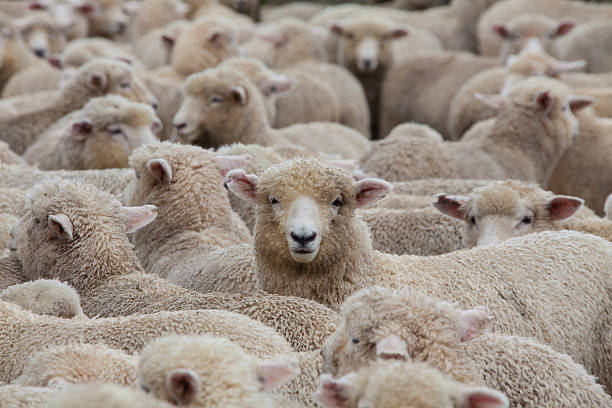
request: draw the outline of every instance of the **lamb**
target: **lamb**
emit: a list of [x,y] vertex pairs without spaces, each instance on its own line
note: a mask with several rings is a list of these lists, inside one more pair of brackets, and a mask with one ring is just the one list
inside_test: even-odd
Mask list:
[[[475,299],[485,303],[500,317],[495,327],[502,332],[535,338],[573,356],[606,384],[610,384],[609,362],[611,354],[606,340],[611,322],[605,310],[610,308],[610,256],[612,243],[591,235],[570,231],[533,234],[509,240],[502,245],[494,245],[433,257],[397,256],[382,254],[373,250],[366,225],[355,213],[355,209],[371,204],[390,190],[390,185],[379,179],[367,178],[356,182],[349,173],[314,160],[297,159],[281,163],[265,171],[261,176],[247,175],[239,169],[228,172],[229,188],[242,198],[257,205],[257,220],[254,237],[258,287],[268,292],[311,299],[335,309],[356,290],[376,284],[419,290],[430,295],[459,302],[466,307],[475,307]],[[549,320],[550,313],[554,314],[556,321]],[[567,288],[565,281],[573,284]]]
[[339,36],[336,53],[330,58],[350,70],[359,80],[364,88],[368,101],[371,116],[372,134],[377,136],[378,130],[379,99],[381,84],[387,71],[397,57],[410,54],[416,51],[443,49],[440,42],[434,35],[424,30],[399,25],[387,18],[366,16],[364,15],[343,20],[331,26],[331,31]]
[[[2,53],[0,75],[0,89],[4,88],[12,76],[24,69],[32,65],[47,64],[42,62],[31,53],[17,28],[10,24],[8,25],[3,24],[2,35]],[[0,22],[8,21],[6,16],[0,15]]]
[[11,286],[0,292],[0,300],[13,303],[25,310],[27,310],[35,314],[53,316],[66,319],[81,318],[86,318],[81,307],[78,293],[70,286],[57,280],[38,279],[39,280]]
[[508,408],[509,404],[507,397],[496,390],[484,387],[472,387],[459,382],[424,363],[409,363],[397,361],[386,361],[381,359],[376,362],[337,379],[333,379],[329,374],[322,375],[316,399],[327,408],[358,408],[359,404],[369,404],[378,408],[391,408],[401,406],[408,406],[416,408]]
[[[337,314],[317,303],[300,299],[256,293],[247,295],[238,295],[218,293],[202,294],[181,288],[155,275],[145,274],[125,233],[143,227],[155,217],[155,209],[151,206],[122,208],[114,198],[88,185],[77,182],[55,179],[44,183],[31,190],[26,206],[27,212],[13,230],[13,253],[21,263],[22,275],[29,280],[57,278],[71,285],[79,293],[84,312],[89,316],[123,316],[171,311],[206,309],[221,309],[249,316],[280,331],[297,351],[318,350],[324,340],[338,325]],[[49,256],[67,253],[71,256]],[[55,220],[61,221],[62,228]]]
[[[251,255],[244,259],[231,254],[251,254],[251,235],[243,221],[232,210],[224,183],[224,175],[233,168],[243,166],[248,156],[226,156],[213,153],[196,146],[177,145],[166,142],[160,144],[148,145],[136,150],[130,158],[130,165],[138,176],[124,191],[123,200],[128,206],[140,206],[148,203],[156,206],[158,215],[155,222],[135,233],[132,240],[143,267],[149,273],[154,273],[178,285],[202,292],[231,292],[235,293],[252,292],[255,288],[253,260]],[[233,263],[236,258],[240,259],[239,263]]]
[[152,70],[169,64],[173,48],[176,40],[185,28],[189,27],[190,23],[184,20],[178,20],[163,27],[152,30],[133,42],[134,53],[147,69]]
[[190,337],[186,336],[168,336],[157,340],[145,347],[142,352],[138,367],[139,386],[146,392],[151,393],[155,398],[175,404],[202,407],[214,406],[219,407],[252,407],[275,406],[272,396],[264,391],[273,389],[297,373],[291,361],[268,361],[258,362],[256,358],[246,353],[237,345],[225,338],[209,336]]
[[556,193],[577,196],[583,198],[588,206],[601,215],[605,200],[612,190],[612,163],[609,158],[612,153],[612,141],[609,136],[612,129],[612,119],[598,117],[591,108],[577,113],[580,124],[579,135],[568,148],[554,170],[547,187]]
[[[318,30],[301,21],[294,19],[288,19],[260,27],[253,39],[243,45],[243,55],[259,59],[274,69],[297,80],[294,91],[277,101],[277,119],[272,126],[276,128],[282,128],[297,123],[320,122],[337,122],[353,128],[367,136],[370,134],[370,115],[365,94],[358,80],[345,68],[325,62],[325,53]],[[350,99],[351,104],[342,103]]]
[[158,400],[142,392],[129,388],[122,387],[114,384],[92,384],[72,387],[69,387],[59,392],[52,398],[48,398],[49,402],[46,408],[78,408],[85,406],[92,408],[171,408],[171,405]]
[[393,128],[401,123],[412,121],[432,126],[448,139],[450,135],[448,128],[448,116],[451,106],[452,99],[462,85],[474,75],[481,71],[498,66],[500,62],[495,58],[486,58],[466,53],[433,51],[435,52],[422,52],[405,58],[390,67],[381,87],[380,124],[380,132],[382,136],[388,135]]
[[4,122],[0,132],[0,139],[8,143],[10,148],[18,154],[23,154],[27,147],[34,142],[40,133],[63,116],[82,107],[92,97],[110,94],[116,94],[124,97],[129,100],[157,105],[157,103],[127,63],[115,60],[98,59],[81,66],[59,91],[53,101],[46,107],[30,112],[26,112],[14,118]]
[[13,22],[19,30],[30,50],[39,58],[45,58],[49,55],[55,53],[60,53],[64,48],[66,44],[66,36],[65,29],[67,28],[50,13],[46,11],[32,10],[24,17]]
[[52,346],[33,354],[28,361],[20,376],[11,383],[23,386],[62,388],[67,385],[72,384],[101,383],[111,383],[126,386],[130,386],[136,383],[138,356],[126,354],[122,351],[113,349],[101,344],[68,344],[59,346]]
[[373,143],[371,151],[360,162],[360,167],[367,172],[372,172],[390,181],[408,180],[422,178],[482,178],[497,179],[514,178],[546,185],[555,167],[578,133],[578,119],[573,115],[593,102],[589,97],[575,96],[567,86],[553,79],[534,77],[517,84],[504,96],[496,96],[489,101],[500,109],[496,119],[478,123],[459,142],[443,142],[441,138],[412,136],[407,127],[396,128],[385,140]]
[[129,30],[129,35],[133,41],[145,35],[151,31],[158,28],[162,28],[175,21],[183,19],[189,10],[189,6],[180,0],[147,0],[142,2],[136,14],[131,22]]
[[[369,144],[366,138],[353,129],[332,123],[297,124],[283,129],[272,129],[269,125],[261,95],[254,85],[241,73],[229,68],[217,67],[189,77],[185,85],[187,96],[174,120],[177,138],[183,142],[194,143],[208,147],[215,147],[236,142],[269,145],[293,143],[315,151],[319,150],[327,154],[336,154],[348,159],[358,157],[365,152]],[[305,132],[310,137],[304,138]]]
[[[501,391],[507,396],[512,406],[555,406],[564,407],[587,406],[610,406],[612,399],[586,370],[569,357],[530,339],[486,332],[495,319],[485,307],[464,310],[451,303],[445,302],[411,291],[372,287],[357,292],[343,304],[344,325],[325,344],[322,351],[324,358],[324,370],[333,374],[344,374],[364,366],[376,358],[425,362],[463,382],[485,385]],[[544,381],[533,381],[542,377]]]
[[81,109],[66,116],[42,133],[33,144],[28,147],[23,156],[31,164],[42,170],[77,170],[119,168],[128,167],[128,158],[132,150],[142,145],[153,143],[158,139],[154,134],[161,130],[162,124],[151,107],[145,104],[132,102],[115,95],[108,95],[103,97],[93,98]]
[[130,20],[127,8],[125,8],[122,0],[96,0],[90,4],[86,14],[88,20],[89,30],[89,36],[94,37],[102,37],[116,39],[124,33]]
[[10,353],[14,358],[4,363],[0,369],[0,380],[5,381],[13,381],[23,373],[32,350],[78,343],[86,343],[103,344],[111,348],[121,350],[129,354],[140,351],[151,339],[171,334],[189,334],[194,335],[209,334],[227,337],[241,346],[250,354],[265,359],[289,353],[293,350],[286,341],[272,329],[241,315],[220,310],[195,310],[179,312],[163,312],[152,314],[113,318],[83,319],[65,319],[48,316],[39,316],[23,310],[10,303],[0,301],[0,312],[6,324],[2,330],[5,341],[0,347],[3,353]]
[[465,243],[467,247],[486,245],[502,241],[513,237],[546,230],[572,229],[593,234],[612,241],[612,223],[595,216],[590,210],[582,208],[584,201],[580,198],[553,194],[537,185],[513,180],[495,182],[475,190],[466,196],[439,194],[434,207],[447,216],[464,221],[465,231]]

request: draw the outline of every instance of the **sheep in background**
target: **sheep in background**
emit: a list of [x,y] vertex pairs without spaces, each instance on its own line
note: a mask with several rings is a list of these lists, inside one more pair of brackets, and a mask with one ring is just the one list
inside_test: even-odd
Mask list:
[[357,292],[343,304],[344,326],[328,339],[322,350],[324,358],[324,371],[336,375],[358,370],[377,358],[384,359],[425,362],[462,382],[484,385],[497,389],[506,395],[512,406],[556,406],[569,408],[579,406],[610,406],[612,399],[587,371],[569,357],[531,339],[486,332],[495,319],[485,307],[464,310],[449,302],[445,302],[410,291],[372,287]]
[[386,361],[381,359],[354,373],[350,373],[334,380],[329,374],[322,375],[317,393],[317,400],[327,408],[357,408],[363,404],[379,408],[395,408],[401,406],[409,406],[415,408],[508,408],[509,404],[508,399],[501,393],[490,388],[469,386],[459,382],[424,363],[410,363],[395,361]]
[[171,408],[173,405],[160,401],[140,391],[111,384],[93,384],[89,385],[81,385],[67,388],[59,392],[52,398],[48,398],[48,404],[45,408],[80,408],[84,406],[91,408]]
[[465,222],[465,243],[467,247],[486,245],[534,232],[553,230],[571,229],[594,234],[610,241],[612,240],[612,223],[595,216],[593,212],[583,207],[584,200],[576,197],[557,195],[543,190],[539,185],[512,180],[493,182],[487,186],[476,189],[466,196],[439,194],[434,204],[435,208],[447,215]]
[[181,0],[147,0],[142,2],[135,15],[130,23],[129,34],[132,44],[140,38],[155,29],[162,28],[175,21],[183,19],[189,10],[189,6]]
[[10,240],[10,232],[12,228],[18,221],[18,217],[14,214],[0,213],[0,251],[7,252],[3,250],[7,248],[8,243]]
[[93,98],[81,109],[70,113],[40,135],[37,139],[24,153],[24,157],[30,164],[35,165],[42,170],[78,170],[128,167],[128,158],[133,150],[140,146],[152,143],[158,140],[155,134],[160,131],[162,126],[153,109],[146,104],[131,102],[122,97],[114,95],[108,95],[103,97]]
[[40,279],[32,282],[27,282],[9,287],[0,292],[0,300],[13,303],[25,310],[27,310],[35,314],[59,317],[68,319],[79,318],[87,318],[82,309],[80,303],[80,298],[75,289],[65,283],[55,280]]

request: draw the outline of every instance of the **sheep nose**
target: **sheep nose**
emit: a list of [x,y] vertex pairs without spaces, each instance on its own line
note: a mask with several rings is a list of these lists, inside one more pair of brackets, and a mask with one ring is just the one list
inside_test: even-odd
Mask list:
[[41,57],[39,58],[44,58],[46,55],[46,50],[42,48],[37,48],[33,50],[36,56]]
[[123,33],[126,27],[126,24],[122,22],[120,22],[117,27],[118,33]]
[[372,60],[370,59],[365,59],[363,60],[363,64],[365,68],[366,69],[370,69],[372,65]]
[[187,125],[187,124],[183,122],[181,123],[174,124],[174,127],[178,130],[184,129]]
[[315,240],[317,233],[313,231],[309,233],[299,234],[294,233],[296,232],[291,232],[291,236],[294,240],[302,245],[305,245]]
[[151,104],[154,110],[157,110],[159,107],[159,103],[157,101],[153,101]]

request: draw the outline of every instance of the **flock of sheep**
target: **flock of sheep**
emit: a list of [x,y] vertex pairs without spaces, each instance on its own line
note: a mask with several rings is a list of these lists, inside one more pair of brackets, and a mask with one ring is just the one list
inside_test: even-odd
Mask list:
[[168,408],[174,405],[208,408],[409,408],[612,407],[612,28],[612,5],[568,0],[451,0],[402,0],[376,5],[345,4],[333,6],[304,2],[261,6],[257,0],[0,0],[0,362],[0,408]]

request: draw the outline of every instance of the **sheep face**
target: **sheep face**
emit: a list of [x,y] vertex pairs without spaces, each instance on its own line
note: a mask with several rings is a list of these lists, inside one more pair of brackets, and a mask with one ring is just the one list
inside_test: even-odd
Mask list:
[[39,58],[47,58],[50,54],[62,52],[66,45],[66,38],[65,27],[61,24],[49,13],[41,11],[35,11],[29,16],[17,21],[16,24],[24,40],[31,51]]
[[324,359],[323,371],[335,376],[355,371],[377,359],[428,362],[433,366],[445,360],[449,350],[461,346],[461,343],[477,337],[486,331],[492,320],[487,310],[483,308],[465,311],[458,310],[451,304],[426,297],[415,292],[376,287],[371,287],[358,292],[345,301],[342,307],[343,325],[323,344],[322,353]]
[[231,181],[229,188],[242,198],[257,204],[256,247],[268,256],[289,264],[310,264],[314,266],[330,261],[343,252],[343,244],[351,234],[355,209],[382,198],[392,188],[383,180],[368,178],[355,182],[348,172],[315,160],[298,159],[282,163],[269,169],[259,178],[253,175],[247,175],[242,171],[231,171],[228,175]]
[[521,15],[513,18],[506,24],[495,24],[492,28],[495,33],[504,40],[501,50],[501,55],[504,60],[511,55],[519,54],[521,51],[526,50],[544,52],[549,52],[554,41],[568,33],[575,27],[576,23],[572,20],[566,20],[558,22],[546,17],[539,15]]
[[372,74],[380,71],[384,72],[388,66],[392,63],[391,40],[404,37],[408,34],[407,29],[398,26],[391,20],[369,18],[356,18],[332,25],[331,31],[340,36],[337,58],[337,62],[358,74]]
[[95,0],[86,2],[88,9],[87,14],[90,26],[90,36],[114,37],[123,34],[128,25],[130,19],[127,8],[123,4],[123,0]]
[[500,242],[510,238],[544,230],[553,230],[555,222],[564,220],[574,215],[583,206],[583,200],[574,197],[554,195],[541,189],[538,185],[512,181],[494,182],[489,185],[475,190],[469,196],[451,196],[444,194],[438,195],[434,207],[446,215],[466,221],[465,230],[466,246],[481,246]]

